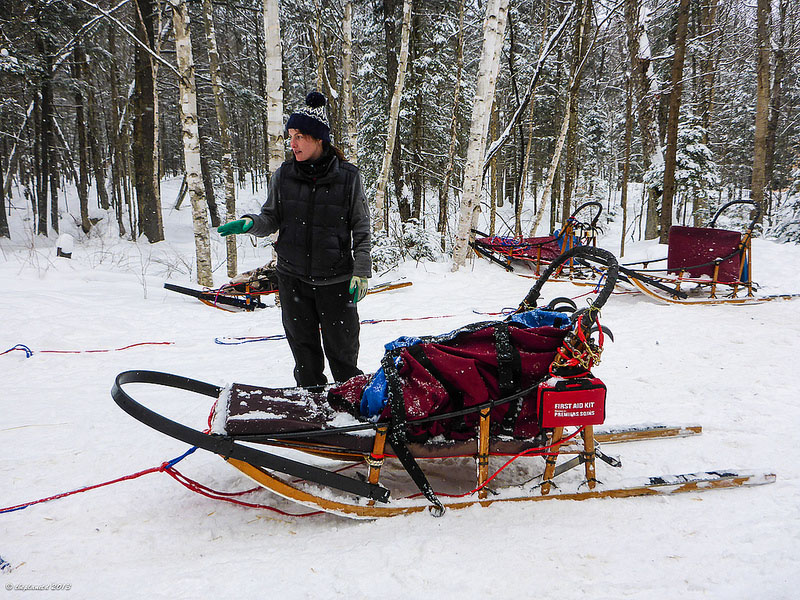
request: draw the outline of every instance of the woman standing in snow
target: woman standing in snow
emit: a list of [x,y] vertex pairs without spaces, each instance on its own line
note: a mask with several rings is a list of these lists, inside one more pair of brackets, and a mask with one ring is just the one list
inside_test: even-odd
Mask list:
[[317,91],[306,96],[306,106],[291,115],[286,125],[293,157],[276,170],[269,183],[267,199],[259,214],[247,214],[218,228],[220,235],[247,233],[258,236],[267,236],[277,231],[276,251],[283,326],[295,360],[294,376],[298,386],[317,388],[325,384],[323,349],[335,381],[341,382],[361,373],[357,366],[360,326],[356,303],[366,295],[371,270],[370,247],[370,217],[360,173],[330,141],[330,130],[324,109],[327,99]]

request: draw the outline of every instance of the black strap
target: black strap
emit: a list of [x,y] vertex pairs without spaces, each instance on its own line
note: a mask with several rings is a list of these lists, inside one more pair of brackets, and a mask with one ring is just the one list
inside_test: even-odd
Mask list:
[[421,468],[409,450],[402,435],[396,430],[392,430],[388,436],[388,439],[398,459],[423,495],[433,506],[439,515],[444,512],[444,507],[432,488]]
[[[521,358],[518,350],[511,342],[509,322],[500,322],[495,326],[494,335],[498,366],[498,375],[499,397],[503,398],[513,395],[519,388],[522,373]],[[501,425],[501,431],[506,434],[512,435],[525,398],[519,398],[510,405]]]
[[407,436],[406,427],[407,421],[401,381],[395,363],[395,357],[399,355],[402,349],[386,352],[382,360],[382,365],[387,380],[388,400],[391,412],[391,418],[388,439],[396,455],[407,472],[424,496],[435,508],[438,513],[443,513],[444,507],[436,496],[424,473],[407,447]]
[[[510,337],[509,326],[507,322],[498,322],[494,328],[494,338],[495,348],[498,365],[498,381],[500,397],[505,397],[513,393],[516,386],[515,367],[518,373],[520,370],[520,357],[513,347]],[[517,365],[514,364],[515,360],[515,351]]]

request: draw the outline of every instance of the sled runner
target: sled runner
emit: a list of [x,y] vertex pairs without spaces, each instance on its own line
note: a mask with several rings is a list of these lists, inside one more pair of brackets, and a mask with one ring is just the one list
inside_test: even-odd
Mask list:
[[[757,287],[751,276],[752,256],[751,241],[753,230],[761,213],[759,205],[749,200],[738,200],[726,203],[716,212],[708,227],[671,226],[669,233],[667,258],[663,259],[630,264],[620,267],[621,276],[643,293],[660,301],[682,304],[753,304],[773,300],[800,297],[800,294],[758,295],[754,293]],[[752,211],[750,224],[742,232],[717,228],[717,221],[727,210],[736,205],[749,206]],[[650,263],[656,263],[666,261],[666,268],[661,269],[649,268]]]
[[[597,462],[619,470],[621,461],[605,453],[600,444],[697,435],[701,427],[652,426],[605,430],[606,386],[590,372],[599,361],[606,331],[599,323],[599,313],[615,285],[618,265],[612,254],[593,247],[576,247],[551,262],[515,312],[503,320],[477,323],[440,336],[398,339],[388,345],[379,370],[321,390],[297,388],[273,389],[241,384],[222,387],[175,375],[150,371],[128,371],[118,374],[111,395],[123,410],[154,429],[196,447],[219,454],[240,471],[274,493],[298,503],[352,518],[373,518],[430,510],[437,515],[450,508],[506,502],[654,495],[769,483],[776,479],[772,473],[723,470],[627,480],[596,472]],[[180,389],[217,399],[207,431],[201,431],[169,419],[135,401],[125,389],[130,384],[148,384]],[[566,262],[576,258],[604,269],[607,281],[592,305],[574,312],[559,299],[537,309],[543,284]],[[347,471],[361,469],[352,477]]]
[[[532,269],[538,277],[542,267],[550,263],[564,252],[576,246],[595,245],[599,228],[597,223],[602,212],[602,205],[594,200],[578,206],[558,232],[550,236],[530,238],[491,236],[476,230],[472,230],[478,236],[471,245],[476,253],[501,265],[509,271],[514,271],[514,265],[523,265]],[[573,277],[575,265],[571,260],[561,268],[555,276],[567,275]],[[591,219],[582,220],[587,213]],[[591,209],[595,209],[595,214],[591,216]]]
[[[278,283],[276,270],[268,266],[264,266],[256,269],[239,274],[228,283],[216,289],[207,289],[199,290],[170,283],[165,283],[163,288],[197,298],[203,303],[213,307],[231,312],[250,311],[269,306],[261,301],[261,297],[266,295],[275,294],[277,299]],[[396,281],[378,284],[368,289],[368,294],[398,289],[412,285],[411,282]]]

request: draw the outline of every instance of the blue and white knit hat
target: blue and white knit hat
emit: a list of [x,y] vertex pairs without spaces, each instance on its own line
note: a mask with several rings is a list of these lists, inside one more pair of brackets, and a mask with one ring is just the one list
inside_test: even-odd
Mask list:
[[306,106],[293,113],[289,118],[286,125],[286,129],[296,129],[323,141],[330,143],[330,126],[324,110],[327,101],[324,95],[315,91],[310,93],[306,97]]

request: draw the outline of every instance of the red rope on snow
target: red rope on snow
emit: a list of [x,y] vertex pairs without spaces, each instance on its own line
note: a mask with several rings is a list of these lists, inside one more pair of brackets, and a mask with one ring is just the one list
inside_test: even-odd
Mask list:
[[34,505],[43,503],[67,497],[125,481],[132,480],[156,472],[164,472],[190,490],[208,498],[227,502],[250,508],[258,508],[272,511],[284,516],[301,517],[310,516],[323,513],[320,511],[298,514],[289,513],[267,505],[257,504],[236,500],[235,497],[242,496],[260,490],[260,487],[237,492],[225,492],[214,490],[187,477],[174,468],[175,464],[195,451],[198,448],[194,447],[176,459],[162,463],[157,467],[153,467],[108,481],[24,503],[8,507],[0,508],[0,514],[8,513],[24,509]]
[[38,504],[70,496],[124,481],[130,480],[155,472],[163,470],[162,467],[154,467],[140,472],[125,476],[109,481],[94,485],[89,486],[68,492],[58,494],[29,502],[16,505],[10,507],[0,508],[0,514],[20,510]]
[[37,352],[44,353],[60,353],[64,354],[83,353],[101,353],[126,350],[132,348],[145,345],[172,345],[176,342],[166,341],[160,342],[141,342],[132,344],[118,348],[108,349],[77,350],[42,350]]
[[124,481],[132,480],[151,473],[165,471],[172,468],[172,466],[196,450],[196,447],[191,449],[179,457],[170,461],[164,462],[160,466],[151,468],[132,474],[124,476],[108,481],[67,492],[28,502],[5,508],[0,508],[0,514],[23,509],[38,504],[70,496],[80,493],[96,489]]
[[[144,342],[136,343],[118,348],[107,349],[73,350],[41,350],[36,352],[40,353],[67,354],[90,353],[103,353],[108,352],[121,351],[140,346],[147,345],[172,345],[176,342],[166,341],[158,342]],[[35,352],[23,344],[19,344],[5,351],[0,352],[0,356],[4,355],[16,350],[24,351],[27,358],[31,357]]]
[[305,517],[321,514],[325,511],[315,511],[307,513],[289,513],[268,505],[247,502],[235,499],[230,496],[239,496],[259,490],[260,488],[256,488],[239,492],[219,492],[190,479],[174,469],[164,471],[189,490],[209,498],[230,503],[249,508],[265,509],[279,514],[283,516],[296,517]]

